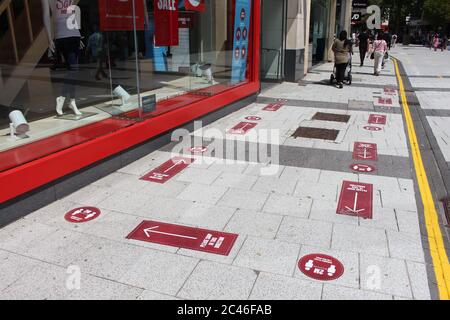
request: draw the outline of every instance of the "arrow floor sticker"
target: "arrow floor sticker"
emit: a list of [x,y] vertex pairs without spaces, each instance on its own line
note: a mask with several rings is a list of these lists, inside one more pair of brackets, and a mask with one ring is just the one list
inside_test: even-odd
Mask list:
[[344,181],[342,186],[341,193],[337,210],[337,214],[347,215],[360,217],[366,219],[372,219],[373,211],[373,185],[369,184],[354,182]]

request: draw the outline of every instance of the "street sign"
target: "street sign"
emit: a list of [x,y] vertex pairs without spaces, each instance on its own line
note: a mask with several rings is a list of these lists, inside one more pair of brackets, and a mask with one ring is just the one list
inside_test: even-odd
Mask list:
[[237,234],[234,234],[208,230],[152,221],[142,221],[126,238],[130,239],[147,242],[205,252],[221,255],[228,256],[238,236]]
[[386,125],[387,121],[387,116],[385,115],[371,114],[369,117],[369,124],[380,125]]
[[363,173],[372,173],[376,171],[376,169],[374,166],[363,164],[352,164],[350,167],[351,170],[356,172]]
[[83,223],[94,220],[94,219],[98,218],[101,213],[101,212],[98,208],[92,207],[80,207],[82,208],[77,208],[72,210],[65,214],[65,220],[71,223]]
[[302,257],[298,263],[298,266],[301,272],[307,276],[313,279],[321,281],[330,281],[335,280],[341,277],[344,273],[344,266],[340,261],[333,257],[328,255],[322,254],[310,254]]
[[364,126],[363,128],[368,131],[377,132],[384,130],[380,127],[374,126]]
[[359,142],[355,142],[354,146],[353,159],[356,160],[365,160],[376,161],[378,160],[377,149],[377,145],[372,143]]
[[267,105],[263,110],[266,111],[276,112],[277,111],[282,107],[283,107],[283,103],[281,102],[277,103],[272,103]]
[[245,122],[241,122],[227,132],[230,134],[233,134],[244,135],[249,131],[257,126],[257,124],[255,123]]
[[354,182],[344,181],[342,187],[341,193],[337,210],[337,214],[361,217],[365,219],[372,219],[373,203],[373,185],[369,184]]
[[178,157],[175,157],[160,166],[150,172],[142,177],[141,180],[159,183],[163,184],[172,178],[177,174],[186,168],[196,160],[194,159]]
[[262,120],[262,118],[257,116],[249,116],[245,118],[246,120],[253,121],[258,121]]

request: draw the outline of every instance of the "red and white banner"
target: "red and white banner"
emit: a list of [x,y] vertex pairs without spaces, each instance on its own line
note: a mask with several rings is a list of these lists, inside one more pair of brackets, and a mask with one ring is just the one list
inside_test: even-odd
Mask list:
[[155,46],[179,46],[179,21],[178,0],[154,0],[154,10],[155,32]]
[[[134,30],[133,1],[134,0],[99,0],[100,30],[103,31],[115,31]],[[137,30],[144,30],[145,15],[144,14],[144,1],[135,1],[136,21],[136,26]]]
[[188,11],[197,11],[201,12],[205,11],[205,0],[185,0],[185,9]]

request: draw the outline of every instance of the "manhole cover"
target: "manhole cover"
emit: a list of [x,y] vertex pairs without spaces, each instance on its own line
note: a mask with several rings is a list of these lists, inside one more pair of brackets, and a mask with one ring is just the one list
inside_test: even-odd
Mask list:
[[319,112],[314,115],[313,120],[330,121],[335,122],[339,122],[346,123],[350,120],[350,116],[349,115],[326,113]]
[[330,140],[335,141],[339,133],[339,131],[338,130],[326,129],[319,128],[303,127],[299,127],[292,136],[295,138],[306,138],[317,139]]
[[445,212],[447,220],[447,226],[450,227],[450,198],[447,198],[442,200],[444,207]]

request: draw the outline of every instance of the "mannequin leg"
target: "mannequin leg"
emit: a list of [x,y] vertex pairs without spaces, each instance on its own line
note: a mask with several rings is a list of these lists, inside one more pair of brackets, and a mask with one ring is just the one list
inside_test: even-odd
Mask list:
[[76,115],[80,116],[83,114],[78,110],[75,99],[71,99],[71,101],[69,107]]
[[63,114],[63,110],[65,99],[66,98],[61,96],[57,98],[56,101],[57,102],[56,111],[59,116],[62,116]]

